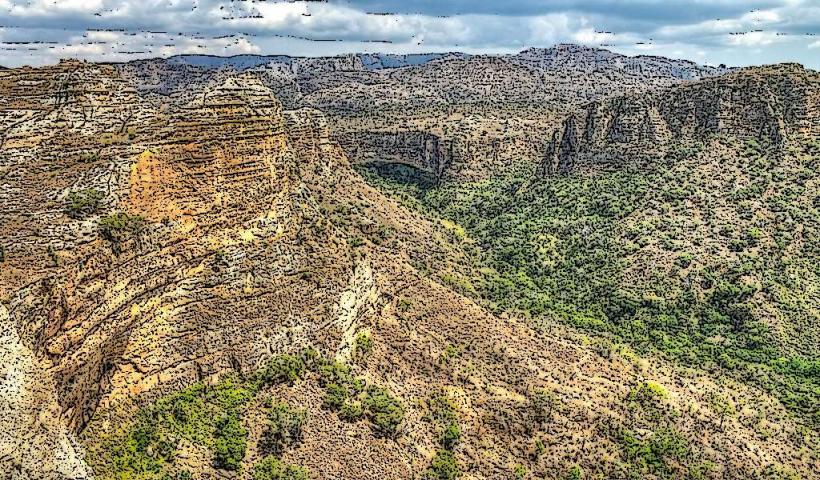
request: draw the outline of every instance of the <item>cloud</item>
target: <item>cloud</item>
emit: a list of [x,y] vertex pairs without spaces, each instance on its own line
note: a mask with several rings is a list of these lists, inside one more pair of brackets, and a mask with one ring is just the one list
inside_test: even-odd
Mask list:
[[809,34],[820,33],[820,7],[815,0],[591,0],[510,0],[498,1],[448,0],[332,0],[328,2],[285,1],[169,0],[0,0],[0,64],[10,65],[51,63],[61,56],[74,55],[93,60],[117,61],[179,53],[206,53],[222,55],[245,53],[320,55],[360,51],[380,51],[400,53],[456,50],[472,53],[499,53],[564,42],[601,46],[625,53],[683,54],[699,61],[742,65],[781,57],[820,68],[820,62],[807,46],[816,44]]
[[766,46],[785,39],[774,32],[768,31],[752,31],[750,32],[744,32],[730,35],[727,41],[729,45],[749,47],[755,47]]

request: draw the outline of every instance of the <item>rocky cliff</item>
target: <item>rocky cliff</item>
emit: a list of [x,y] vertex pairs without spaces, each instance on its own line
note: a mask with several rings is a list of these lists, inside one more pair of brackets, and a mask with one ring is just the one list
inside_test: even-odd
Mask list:
[[452,148],[448,142],[444,142],[438,137],[429,133],[404,131],[396,133],[380,132],[353,132],[337,136],[339,142],[351,159],[361,164],[376,163],[389,163],[407,165],[431,174],[436,178],[440,177],[444,170],[452,161]]
[[605,168],[652,156],[662,156],[677,145],[688,142],[703,142],[713,136],[727,136],[742,140],[753,139],[772,145],[784,145],[791,139],[812,139],[820,135],[819,106],[820,78],[817,73],[805,70],[799,65],[784,65],[739,70],[723,76],[665,89],[648,95],[629,95],[596,101],[587,105],[579,112],[567,116],[561,128],[552,133],[542,169],[545,174],[565,173],[578,168]]

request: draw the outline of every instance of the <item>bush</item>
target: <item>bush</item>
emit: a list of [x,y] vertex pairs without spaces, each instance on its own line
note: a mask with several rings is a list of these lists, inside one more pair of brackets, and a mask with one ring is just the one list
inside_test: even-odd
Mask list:
[[238,470],[246,453],[247,431],[242,425],[238,416],[229,414],[222,417],[217,423],[215,434],[214,451],[214,465],[218,468],[226,470]]
[[435,423],[437,428],[440,432],[440,441],[443,448],[447,450],[452,450],[459,443],[461,436],[460,428],[454,406],[447,397],[442,394],[438,394],[432,397],[430,404],[430,419]]
[[325,396],[323,400],[323,407],[333,410],[339,410],[347,403],[349,395],[347,387],[335,383],[325,384]]
[[431,463],[431,467],[425,472],[424,480],[455,480],[459,478],[461,474],[460,467],[453,453],[449,450],[441,449],[436,454]]
[[364,414],[363,408],[360,403],[356,402],[352,402],[348,401],[343,404],[339,412],[339,417],[343,420],[352,422],[361,419]]
[[95,213],[99,208],[101,201],[104,197],[104,193],[94,189],[86,189],[72,192],[67,197],[66,213],[73,218],[80,218]]
[[364,409],[367,416],[373,424],[374,430],[377,435],[387,437],[393,437],[397,432],[398,427],[403,419],[404,413],[404,408],[401,402],[390,394],[389,390],[371,385],[367,390],[363,403]]
[[354,349],[354,353],[357,358],[363,358],[367,356],[372,350],[373,346],[373,341],[369,333],[365,332],[359,332],[355,338]]
[[568,471],[564,477],[565,480],[583,480],[584,476],[582,469],[577,464]]
[[330,409],[340,411],[340,417],[345,420],[354,421],[364,415],[371,421],[374,432],[379,436],[391,437],[395,435],[404,415],[404,408],[400,401],[393,397],[388,390],[377,386],[366,387],[366,383],[363,378],[351,376],[349,367],[343,364],[335,362],[324,362],[319,366],[320,384],[325,388],[325,396],[323,400],[323,406]]
[[334,361],[325,361],[320,365],[318,370],[320,377],[320,385],[325,386],[329,384],[346,385],[352,382],[352,378],[350,374],[350,368],[342,363]]
[[192,480],[193,478],[192,474],[188,471],[183,471],[172,474],[165,474],[162,478],[162,480]]
[[306,417],[306,411],[302,409],[292,409],[287,404],[281,403],[273,406],[268,413],[268,424],[260,442],[260,447],[263,452],[275,455],[281,455],[287,447],[293,446],[302,440],[302,430]]
[[629,400],[638,402],[643,405],[653,403],[668,396],[667,392],[661,385],[650,381],[641,383],[638,387],[631,390],[629,394]]
[[307,470],[301,467],[284,463],[276,457],[269,455],[255,465],[253,471],[252,476],[253,480],[307,480],[308,477]]
[[101,218],[98,223],[98,227],[102,236],[108,240],[114,242],[119,242],[131,235],[136,235],[140,233],[144,225],[144,219],[140,216],[135,215],[133,216],[123,212],[120,212]]
[[259,374],[259,378],[264,385],[270,385],[284,383],[293,384],[303,376],[306,366],[303,358],[285,354],[275,357],[269,361],[267,365]]
[[668,460],[672,459],[679,463],[691,454],[687,440],[676,430],[672,428],[662,428],[653,432],[647,439],[645,435],[640,435],[629,429],[623,429],[620,433],[618,439],[627,463],[634,478],[644,477],[648,473],[658,476],[667,477],[671,470]]
[[553,392],[542,389],[537,389],[530,401],[532,416],[534,427],[539,428],[544,424],[552,421],[554,411],[560,408],[561,402],[559,398]]
[[451,423],[446,426],[442,435],[441,441],[442,447],[448,450],[452,450],[456,446],[460,440],[461,436],[460,426],[456,423]]

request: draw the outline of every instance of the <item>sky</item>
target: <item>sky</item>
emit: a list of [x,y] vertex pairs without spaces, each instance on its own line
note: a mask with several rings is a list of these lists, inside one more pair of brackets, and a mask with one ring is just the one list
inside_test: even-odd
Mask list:
[[260,0],[0,0],[0,66],[55,64],[60,58],[78,58],[96,61],[119,61],[184,54],[236,55],[245,54],[319,56],[358,52],[421,53],[453,51],[495,54],[517,52],[529,47],[548,47],[558,43],[573,43],[605,48],[628,55],[659,55],[715,65],[743,66],[795,61],[813,69],[820,69],[820,0],[420,0],[330,0],[326,1]]

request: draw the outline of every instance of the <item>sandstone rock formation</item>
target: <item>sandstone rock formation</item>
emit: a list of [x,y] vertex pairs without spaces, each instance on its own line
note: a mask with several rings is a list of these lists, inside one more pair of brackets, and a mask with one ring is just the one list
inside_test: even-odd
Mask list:
[[820,134],[818,118],[820,76],[797,65],[786,64],[760,69],[739,70],[723,76],[665,89],[648,95],[629,95],[595,101],[584,107],[581,112],[569,115],[559,130],[553,132],[541,170],[546,174],[565,173],[576,168],[612,168],[630,161],[637,161],[649,153],[663,155],[671,148],[684,142],[702,142],[713,136],[729,136],[742,140],[757,139],[768,144],[783,145],[790,139],[801,140],[817,138]]

